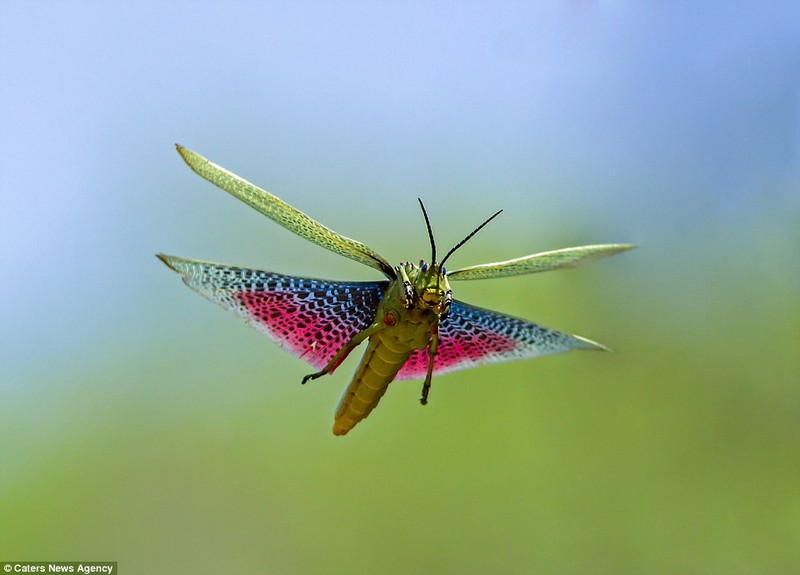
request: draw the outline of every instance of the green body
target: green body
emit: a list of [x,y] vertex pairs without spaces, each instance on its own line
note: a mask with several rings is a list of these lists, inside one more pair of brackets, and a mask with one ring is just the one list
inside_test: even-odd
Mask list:
[[[439,266],[430,265],[425,273],[418,267],[407,263],[397,268],[398,275],[406,276],[412,295],[409,299],[404,278],[395,280],[390,286],[381,302],[374,325],[367,330],[370,334],[368,347],[354,376],[341,400],[336,412],[333,432],[337,435],[343,435],[371,412],[414,350],[421,350],[433,346],[434,352],[430,357],[430,366],[424,390],[429,388],[433,359],[438,338],[438,324],[441,317],[448,312],[451,291],[446,277]],[[423,401],[427,401],[427,392],[423,392]]]

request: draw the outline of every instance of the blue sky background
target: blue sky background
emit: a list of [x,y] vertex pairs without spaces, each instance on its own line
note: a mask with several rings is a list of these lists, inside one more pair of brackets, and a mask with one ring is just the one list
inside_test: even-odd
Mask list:
[[[499,206],[507,209],[502,226],[527,240],[519,250],[548,249],[560,241],[630,241],[647,244],[646,262],[674,255],[678,242],[704,243],[705,233],[738,235],[772,217],[769,227],[787,226],[798,213],[798,11],[793,3],[730,3],[723,9],[690,3],[646,4],[618,2],[510,3],[194,3],[4,2],[0,56],[2,65],[2,266],[14,281],[3,283],[3,301],[25,301],[6,310],[2,341],[18,371],[31,361],[28,351],[81,353],[85,336],[139,320],[163,286],[149,258],[154,251],[195,248],[221,260],[238,256],[239,246],[222,247],[250,222],[262,238],[250,248],[266,262],[270,230],[222,195],[203,193],[170,149],[175,140],[266,186],[332,226],[385,250],[394,237],[423,239],[412,199],[424,195],[439,226],[452,226],[451,239]],[[420,243],[389,258],[415,257]],[[42,337],[56,344],[42,351]]]
[[[520,568],[648,573],[648,564],[689,572],[784,570],[791,556],[780,543],[799,533],[797,474],[800,289],[800,4],[793,2],[66,2],[0,1],[0,270],[2,376],[0,502],[5,506],[0,557],[77,557],[85,549],[142,571],[142,556],[166,566],[186,558],[199,541],[225,541],[196,556],[195,572],[253,559],[277,572],[317,572],[327,563],[300,558],[302,543],[340,529],[375,544],[356,564],[372,572],[416,543],[415,526],[428,525],[443,554],[421,553],[414,570],[442,572],[443,565]],[[444,383],[437,427],[415,409],[416,384],[386,400],[348,447],[329,443],[329,417],[347,374],[314,391],[293,386],[307,368],[195,296],[152,256],[159,252],[334,279],[373,279],[371,271],[300,240],[191,174],[173,149],[176,141],[264,187],[339,232],[368,244],[393,261],[427,256],[427,240],[415,198],[424,198],[443,250],[500,207],[506,212],[452,259],[458,267],[572,245],[631,241],[639,250],[565,275],[457,287],[457,296],[607,342],[619,351],[610,361],[574,357],[475,370]],[[405,516],[392,526],[359,511],[349,525],[334,503],[337,481],[302,492],[288,470],[318,473],[298,452],[357,478],[377,476],[392,493],[448,483],[452,489],[403,515],[407,499],[368,495],[364,503]],[[496,529],[504,564],[480,552],[480,525],[511,526],[530,542]],[[529,497],[480,503],[485,492],[506,478]],[[480,427],[487,435],[469,436],[478,404],[513,428]],[[341,561],[357,553],[340,535],[319,553]],[[54,540],[46,525],[60,520],[86,536]],[[401,462],[424,469],[427,478],[395,483]],[[102,481],[96,453],[106,453],[118,476]],[[91,475],[55,473],[67,455]],[[507,392],[519,400],[511,413],[492,413]],[[442,535],[453,522],[468,526],[463,535]],[[240,497],[208,507],[220,490]],[[145,533],[149,524],[159,524],[162,545]],[[127,460],[144,470],[129,485]],[[420,433],[432,443],[419,459]],[[543,434],[531,440],[524,420]],[[355,462],[357,449],[376,457]],[[530,377],[523,392],[511,384]],[[490,382],[511,385],[489,393]],[[277,424],[288,445],[273,437]]]

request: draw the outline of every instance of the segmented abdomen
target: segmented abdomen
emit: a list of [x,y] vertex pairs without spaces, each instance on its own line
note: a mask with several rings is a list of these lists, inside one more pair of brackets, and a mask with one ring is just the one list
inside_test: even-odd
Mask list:
[[336,412],[333,429],[334,435],[344,435],[375,408],[388,387],[413,351],[411,347],[399,343],[378,333],[370,338],[369,345],[353,378],[341,399]]

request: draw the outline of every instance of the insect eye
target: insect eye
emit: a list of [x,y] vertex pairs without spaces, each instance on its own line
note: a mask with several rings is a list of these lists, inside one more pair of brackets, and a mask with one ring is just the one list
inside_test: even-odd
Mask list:
[[423,262],[421,266],[421,270],[424,272],[427,271],[428,266],[427,263]]
[[446,273],[446,268],[444,267],[441,268],[441,273],[444,275],[446,275],[447,271]]

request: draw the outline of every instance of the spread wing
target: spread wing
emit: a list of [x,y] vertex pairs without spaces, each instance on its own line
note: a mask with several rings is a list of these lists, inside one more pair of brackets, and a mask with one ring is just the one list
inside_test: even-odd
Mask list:
[[186,259],[159,254],[159,259],[182,276],[187,285],[211,301],[232,312],[295,356],[303,359],[317,369],[322,369],[337,352],[354,335],[371,325],[388,282],[341,282],[289,276],[264,271]]
[[331,251],[379,270],[392,280],[396,275],[391,265],[375,251],[362,243],[342,235],[323,225],[299,210],[261,188],[217,165],[198,154],[177,144],[177,150],[190,168],[205,179],[229,193],[295,234]]
[[596,259],[613,255],[634,248],[632,244],[600,244],[566,248],[530,255],[515,259],[501,262],[482,264],[452,271],[447,274],[449,280],[465,280],[486,279],[515,276],[572,267]]
[[[604,346],[584,338],[540,326],[518,318],[467,304],[454,299],[449,316],[439,323],[440,342],[434,364],[434,375],[475,366],[484,363],[495,363],[559,353],[575,349],[586,349],[605,350]],[[425,377],[428,360],[427,350],[415,350],[397,376],[398,379],[412,379]]]

